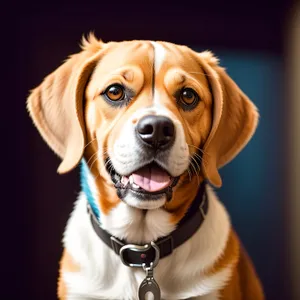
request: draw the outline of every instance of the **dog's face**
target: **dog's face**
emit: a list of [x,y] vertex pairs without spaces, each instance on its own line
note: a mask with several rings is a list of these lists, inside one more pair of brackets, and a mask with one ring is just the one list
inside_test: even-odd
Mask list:
[[89,135],[89,140],[95,139],[97,143],[93,152],[97,152],[99,168],[104,169],[103,164],[107,163],[109,172],[116,184],[119,196],[130,205],[144,209],[158,208],[165,204],[168,190],[189,168],[192,154],[197,153],[197,148],[202,146],[210,131],[212,116],[212,99],[204,72],[196,58],[189,54],[186,48],[173,45],[147,42],[130,42],[126,43],[113,44],[97,65],[86,88],[86,115],[85,120]]
[[[64,159],[58,171],[65,172],[73,168],[84,155],[102,190],[115,191],[118,200],[111,201],[111,194],[107,198],[108,203],[116,203],[121,199],[130,205],[142,209],[152,209],[165,206],[170,202],[169,208],[187,207],[192,198],[187,196],[187,189],[193,189],[188,195],[195,194],[197,181],[206,178],[217,187],[221,185],[218,168],[231,160],[242,148],[253,134],[257,121],[257,113],[255,107],[218,65],[218,61],[209,52],[197,53],[186,47],[163,42],[137,41],[105,44],[92,38],[89,42],[85,41],[82,52],[70,58],[63,66],[48,77],[41,86],[34,90],[29,99],[29,110],[39,130],[53,150]],[[102,208],[110,206],[102,203]]]

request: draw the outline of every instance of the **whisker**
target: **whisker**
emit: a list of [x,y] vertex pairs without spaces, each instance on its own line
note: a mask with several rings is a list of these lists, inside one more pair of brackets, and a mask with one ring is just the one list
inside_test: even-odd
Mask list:
[[[200,169],[201,169],[199,164],[198,163],[197,159],[196,159],[193,155],[192,158],[196,164],[196,165],[198,168],[198,169],[200,173]],[[200,159],[202,157],[198,155]]]
[[192,158],[194,159],[194,160],[198,169],[198,172],[200,176],[201,170],[201,164],[200,166],[202,159],[199,155],[200,158],[200,161],[197,161],[196,157],[198,156]]
[[189,147],[193,147],[198,150],[202,152],[203,150],[200,148],[194,145],[190,144],[187,143],[187,144]]
[[200,152],[209,156],[209,154],[207,152],[200,148],[196,146],[191,144],[187,144],[188,146],[193,147],[200,151]]
[[89,165],[89,163],[93,157],[96,157],[94,156],[98,154],[98,152],[95,152],[89,159],[87,162],[87,165]]
[[97,152],[92,155],[89,159],[87,163],[88,165],[89,163],[94,156],[95,158],[95,155],[100,155],[98,156],[103,158],[103,157],[107,154],[109,153],[107,151],[103,151],[102,153]]
[[111,161],[109,158],[105,163],[100,169],[97,175],[94,179],[96,182],[96,180],[100,175],[103,169],[105,169],[107,165],[107,164],[111,163],[110,164],[108,167],[108,171],[110,175],[112,171],[112,168]]
[[84,149],[89,145],[97,140],[97,138],[92,139],[89,143],[87,143],[84,148]]
[[100,170],[102,170],[102,168],[107,168],[107,169],[110,175],[113,170],[113,167],[110,159],[109,159],[105,162],[104,166],[102,166]]
[[198,186],[200,183],[199,176],[196,168],[193,163],[194,160],[195,162],[195,159],[191,156],[192,161],[190,161],[190,164],[194,171],[197,178]]
[[195,153],[192,155],[199,159],[200,163],[205,162],[203,163],[207,165],[207,160],[202,157],[204,156],[201,156],[197,153]]
[[96,155],[96,158],[95,158],[90,166],[90,169],[92,169],[94,164],[95,164],[96,160],[97,162],[98,157]]
[[195,157],[193,156],[191,156],[191,158],[194,164],[195,162],[195,165],[193,166],[198,167],[195,169],[200,170],[199,164],[198,163]]
[[198,185],[200,184],[200,183],[197,171],[193,163],[191,161],[191,165],[193,169],[196,176]]
[[[196,152],[192,155],[195,156],[200,160],[201,163],[203,160],[204,165],[207,165],[208,164],[207,160],[202,157],[204,156],[201,156]],[[190,144],[187,143],[187,144],[189,147],[193,147],[198,150],[203,154],[208,155],[206,156],[210,156],[209,153],[208,153],[200,148],[194,145]]]

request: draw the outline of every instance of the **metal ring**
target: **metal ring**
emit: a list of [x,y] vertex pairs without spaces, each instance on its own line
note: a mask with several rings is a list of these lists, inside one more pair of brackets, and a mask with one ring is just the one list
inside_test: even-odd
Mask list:
[[150,249],[150,247],[153,247],[155,251],[155,258],[153,262],[151,262],[151,264],[153,268],[158,264],[160,256],[160,250],[158,246],[153,242],[150,243],[152,244],[146,244],[142,246],[133,244],[124,245],[120,250],[119,253],[122,263],[127,266],[132,267],[138,267],[142,268],[143,266],[143,264],[136,264],[128,263],[124,258],[124,252],[127,250],[138,252],[142,252],[146,251]]

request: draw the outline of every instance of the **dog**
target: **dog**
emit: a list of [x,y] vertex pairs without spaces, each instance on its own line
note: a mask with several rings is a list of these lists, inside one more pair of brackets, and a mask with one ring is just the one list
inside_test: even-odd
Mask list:
[[228,214],[213,189],[222,185],[219,169],[230,161],[244,148],[255,132],[259,116],[257,108],[240,89],[220,65],[217,57],[209,51],[198,53],[186,46],[173,44],[168,42],[139,40],[118,42],[104,42],[91,35],[82,39],[80,52],[71,56],[56,70],[44,79],[40,85],[31,91],[27,101],[29,113],[42,137],[52,150],[62,159],[57,173],[67,173],[80,164],[82,189],[67,223],[63,238],[63,249],[58,282],[58,298],[75,300],[92,299],[150,299],[257,300],[264,299],[263,289],[255,269],[232,226]]

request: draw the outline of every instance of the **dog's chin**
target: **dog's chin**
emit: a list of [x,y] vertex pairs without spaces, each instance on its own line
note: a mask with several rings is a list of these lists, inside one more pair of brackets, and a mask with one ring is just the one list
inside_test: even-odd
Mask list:
[[165,194],[155,195],[151,195],[139,194],[134,191],[128,190],[125,197],[123,197],[123,201],[130,206],[133,207],[144,210],[148,210],[157,209],[163,206],[166,202],[167,198]]

